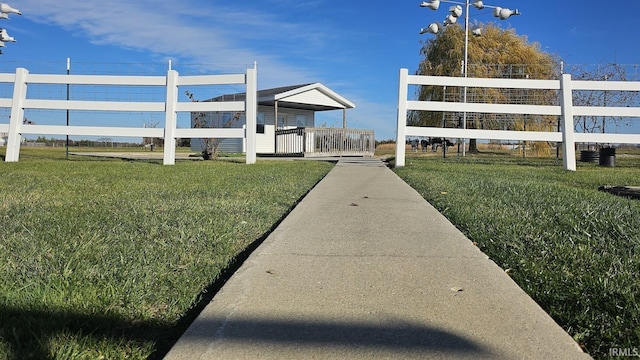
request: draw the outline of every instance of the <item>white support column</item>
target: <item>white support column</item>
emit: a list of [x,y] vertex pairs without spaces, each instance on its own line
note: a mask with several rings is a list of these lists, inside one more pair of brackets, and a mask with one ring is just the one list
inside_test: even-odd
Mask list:
[[347,127],[346,109],[346,108],[347,107],[343,108],[343,129],[346,129]]
[[27,86],[26,79],[29,72],[23,68],[17,68],[16,72],[13,95],[7,143],[6,155],[5,162],[17,162],[19,158],[20,147],[22,138],[21,129],[24,116],[24,101],[26,97]]
[[278,152],[278,138],[277,134],[278,128],[278,100],[275,100],[274,103],[274,150],[273,154],[276,155]]
[[395,167],[403,167],[405,164],[405,151],[406,133],[408,89],[408,69],[404,68],[400,70],[399,83],[398,108],[397,123],[396,152]]
[[574,131],[573,107],[571,74],[563,74],[561,80],[561,107],[563,150],[563,162],[565,170],[576,171],[575,138]]
[[175,165],[176,145],[176,138],[175,136],[177,124],[177,116],[178,86],[178,73],[174,70],[169,70],[167,76],[166,89],[167,93],[165,107],[164,151],[164,156],[163,165]]
[[255,164],[257,155],[256,142],[257,110],[257,69],[247,69],[246,78],[246,92],[245,109],[246,127],[245,131],[246,149],[246,164]]

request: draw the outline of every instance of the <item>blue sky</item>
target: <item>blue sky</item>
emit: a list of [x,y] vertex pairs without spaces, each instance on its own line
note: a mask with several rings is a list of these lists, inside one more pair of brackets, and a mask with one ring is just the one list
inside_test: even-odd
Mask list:
[[[58,64],[64,70],[67,57],[73,63],[155,63],[161,66],[169,63],[212,64],[240,68],[258,62],[258,85],[260,89],[319,81],[356,104],[357,108],[347,112],[348,127],[376,130],[376,139],[391,139],[395,137],[398,73],[405,66],[411,73],[418,67],[420,43],[430,35],[418,35],[420,28],[445,18],[449,4],[443,3],[437,12],[419,6],[421,1],[337,0],[246,0],[230,1],[208,0],[113,0],[109,1],[75,0],[21,0],[8,3],[22,11],[23,16],[13,15],[0,23],[18,42],[6,44],[0,62],[30,69],[33,63]],[[635,44],[640,10],[640,1],[629,0],[610,3],[591,0],[497,0],[484,4],[519,9],[522,15],[500,21],[492,17],[490,10],[470,9],[471,21],[488,22],[497,21],[504,28],[513,28],[532,42],[538,42],[544,51],[559,55],[567,64],[590,64],[607,63],[640,64],[640,48]],[[320,115],[317,122],[341,127],[342,113],[338,111]]]

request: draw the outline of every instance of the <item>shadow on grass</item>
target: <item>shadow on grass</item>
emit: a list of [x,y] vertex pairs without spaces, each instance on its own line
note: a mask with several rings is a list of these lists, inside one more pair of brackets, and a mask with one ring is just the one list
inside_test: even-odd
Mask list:
[[127,319],[116,315],[100,314],[83,314],[63,309],[26,309],[7,307],[0,307],[0,338],[8,347],[8,352],[9,359],[48,359],[52,357],[49,342],[59,336],[65,334],[77,337],[80,342],[85,342],[90,339],[96,341],[114,339],[141,344],[157,342],[159,338],[166,337],[172,328],[167,324]]

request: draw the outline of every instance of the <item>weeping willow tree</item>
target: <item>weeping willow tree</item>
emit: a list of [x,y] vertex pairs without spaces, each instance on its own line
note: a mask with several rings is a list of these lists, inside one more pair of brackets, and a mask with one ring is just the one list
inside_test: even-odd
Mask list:
[[[482,78],[558,79],[560,75],[559,61],[556,57],[541,51],[538,43],[530,43],[526,37],[517,35],[513,29],[504,30],[493,24],[485,24],[482,30],[482,37],[469,37],[467,76]],[[464,42],[464,29],[457,24],[446,28],[424,43],[421,49],[421,59],[416,75],[447,76],[463,76]],[[552,130],[558,119],[552,116],[467,113],[465,128],[503,130]],[[468,87],[467,92],[467,102],[509,104],[557,104],[557,95],[555,91],[535,89],[506,89],[476,88]],[[409,123],[413,126],[462,127],[463,113],[452,113],[415,111],[409,114]],[[421,101],[437,101],[462,102],[464,97],[464,87],[421,86],[416,91],[416,98]],[[477,152],[476,140],[471,139],[469,151]]]

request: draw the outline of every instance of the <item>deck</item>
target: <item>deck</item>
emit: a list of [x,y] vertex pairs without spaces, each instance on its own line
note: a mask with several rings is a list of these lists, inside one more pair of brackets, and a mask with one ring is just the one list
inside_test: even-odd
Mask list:
[[375,151],[375,136],[373,130],[348,129],[344,128],[299,128],[285,129],[276,131],[275,156],[294,156],[311,157],[334,156],[373,156]]

